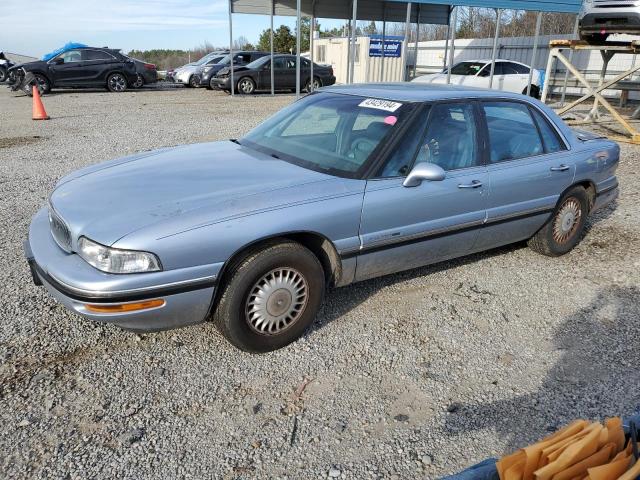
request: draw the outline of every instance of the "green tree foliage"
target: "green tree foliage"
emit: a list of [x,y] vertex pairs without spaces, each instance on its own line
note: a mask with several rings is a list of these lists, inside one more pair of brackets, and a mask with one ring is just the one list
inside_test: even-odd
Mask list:
[[[274,52],[279,53],[295,53],[296,49],[296,34],[288,26],[282,25],[274,31]],[[301,18],[301,53],[309,50],[309,39],[311,26],[310,18]],[[260,35],[256,48],[263,51],[270,51],[270,33],[271,29],[265,29]],[[316,29],[319,29],[319,24],[316,20]]]

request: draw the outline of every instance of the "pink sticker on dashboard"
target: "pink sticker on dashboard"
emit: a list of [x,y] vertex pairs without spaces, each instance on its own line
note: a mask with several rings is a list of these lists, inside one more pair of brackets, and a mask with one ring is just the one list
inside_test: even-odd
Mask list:
[[392,126],[396,124],[397,120],[398,120],[396,116],[390,115],[392,116],[388,116],[384,119],[384,123]]

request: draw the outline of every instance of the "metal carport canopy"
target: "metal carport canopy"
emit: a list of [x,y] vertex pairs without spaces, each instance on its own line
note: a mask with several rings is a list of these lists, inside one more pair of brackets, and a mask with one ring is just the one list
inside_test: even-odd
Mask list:
[[404,4],[411,3],[425,5],[423,4],[439,5],[478,7],[498,9],[508,9],[563,13],[577,13],[581,10],[582,0],[414,0],[412,3],[405,0],[386,0]]

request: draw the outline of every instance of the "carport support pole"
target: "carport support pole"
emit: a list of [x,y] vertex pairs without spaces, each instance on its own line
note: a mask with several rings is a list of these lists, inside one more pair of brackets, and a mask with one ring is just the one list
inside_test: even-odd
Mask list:
[[502,11],[501,9],[496,9],[496,24],[494,40],[493,44],[492,57],[491,67],[490,72],[489,87],[491,90],[493,83],[494,75],[498,44],[499,39],[500,27]]
[[275,97],[274,72],[274,45],[273,41],[274,33],[273,28],[274,30],[274,22],[273,24],[275,6],[275,2],[276,1],[272,0],[271,4],[270,21],[270,75],[271,95]]
[[383,13],[382,32],[381,51],[380,78],[380,82],[384,82],[384,70],[385,56],[386,50],[385,52],[386,30],[386,2],[383,2]]
[[300,95],[300,62],[301,28],[301,0],[297,0],[296,9],[297,18],[296,31],[296,99],[299,99]]
[[410,27],[411,13],[412,3],[408,1],[407,6],[406,18],[405,29],[405,47],[403,67],[403,75],[404,81],[408,81],[408,55],[410,35]]
[[[569,69],[565,69],[565,75],[562,92],[561,98],[560,102],[561,106],[564,106],[566,97],[566,92],[568,84],[569,74]],[[576,19],[574,29],[573,36],[576,37],[578,36],[579,22],[579,15],[576,15]],[[571,49],[569,53],[569,62],[572,63],[573,59],[574,49]],[[546,72],[546,75],[549,75],[549,72]]]
[[419,34],[420,24],[421,6],[419,3],[417,6],[416,35],[414,53],[413,78],[415,78],[417,69],[418,53],[418,46]]
[[448,52],[449,44],[449,40],[451,32],[451,21],[452,7],[449,7],[448,17],[447,34],[446,32],[445,49],[443,59],[443,68],[446,68],[447,64]]
[[229,42],[230,42],[229,46],[230,66],[230,86],[231,96],[234,97],[234,84],[233,51],[233,41],[232,18],[232,1],[234,0],[229,0]]
[[312,5],[312,9],[310,21],[309,49],[310,57],[310,84],[309,93],[314,90],[314,43],[315,21],[315,0],[313,0]]
[[451,72],[453,64],[455,52],[456,24],[457,26],[457,15],[458,7],[453,7],[453,15],[450,26],[451,30],[451,44],[449,50],[449,57],[447,73],[447,84],[450,84],[451,78]]
[[357,0],[353,0],[352,5],[352,23],[353,27],[351,31],[350,47],[351,53],[350,59],[349,74],[349,79],[348,83],[354,83],[355,63],[356,40],[357,20]]
[[528,81],[527,92],[527,96],[530,96],[532,84],[533,74],[535,67],[537,59],[537,54],[538,44],[541,26],[542,18],[542,12],[538,12],[537,17],[535,34],[534,38],[534,42],[530,67],[530,71]]

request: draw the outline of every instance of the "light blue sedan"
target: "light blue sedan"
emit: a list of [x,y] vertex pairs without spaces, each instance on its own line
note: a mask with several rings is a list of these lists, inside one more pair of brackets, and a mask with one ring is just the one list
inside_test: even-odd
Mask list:
[[376,84],[328,87],[290,105],[240,139],[156,150],[84,168],[60,179],[47,205],[34,216],[25,249],[34,279],[71,310],[87,318],[139,331],[166,329],[197,323],[212,317],[223,334],[238,348],[259,353],[283,347],[304,333],[320,309],[326,289],[437,262],[524,240],[538,253],[555,256],[567,253],[579,242],[588,214],[612,202],[619,193],[615,172],[619,159],[619,147],[611,141],[569,129],[547,106],[522,95],[460,87],[411,84]]

